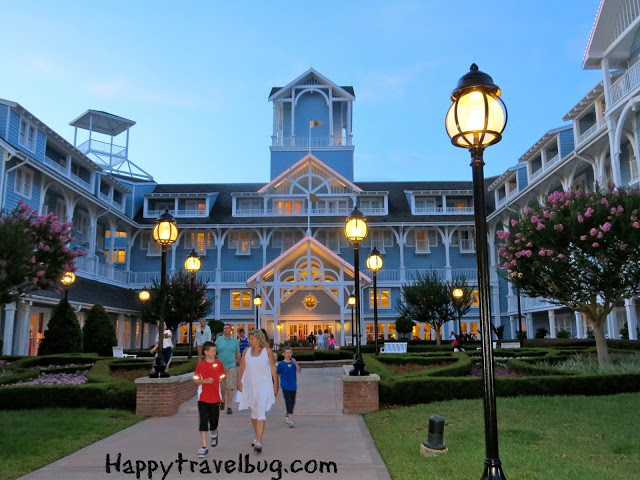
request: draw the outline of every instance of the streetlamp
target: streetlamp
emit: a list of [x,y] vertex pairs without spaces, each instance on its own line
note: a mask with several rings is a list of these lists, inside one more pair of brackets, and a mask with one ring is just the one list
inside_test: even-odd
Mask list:
[[66,286],[65,291],[65,295],[64,297],[65,301],[68,301],[68,292],[69,288],[75,281],[75,274],[72,272],[65,272],[62,277],[61,279],[61,283]]
[[166,265],[167,247],[175,242],[178,235],[177,222],[167,209],[156,219],[156,224],[153,230],[153,237],[156,242],[161,245],[162,254],[161,259],[160,300],[160,307],[158,327],[158,353],[156,358],[155,367],[156,371],[149,376],[153,378],[164,377],[168,377],[169,373],[165,373],[166,364],[162,352],[162,347],[164,327],[166,286]]
[[354,331],[354,310],[356,302],[356,298],[355,295],[350,295],[348,298],[348,306],[351,310],[351,325],[352,341],[352,345],[356,344],[355,343],[354,340],[355,336]]
[[472,158],[473,190],[477,254],[480,318],[481,322],[484,395],[485,442],[486,456],[482,479],[505,479],[499,458],[498,445],[497,416],[495,394],[495,376],[493,360],[490,300],[490,280],[487,241],[484,180],[483,175],[483,152],[485,148],[500,141],[507,121],[507,112],[506,107],[500,98],[501,91],[490,76],[478,70],[477,64],[472,64],[469,72],[461,77],[456,88],[451,95],[452,104],[446,116],[446,129],[454,146],[469,149]]
[[[147,302],[150,298],[150,293],[145,286],[140,292],[139,294],[139,298],[143,303]],[[142,319],[142,315],[141,317],[141,330],[140,334],[141,338],[140,350],[143,350],[144,324],[144,322]]]
[[259,326],[259,307],[260,307],[262,303],[262,299],[260,295],[256,294],[253,300],[253,303],[256,308],[256,314],[255,327],[257,331],[260,327]]
[[459,338],[462,334],[461,321],[461,306],[462,298],[464,294],[463,290],[457,287],[453,289],[452,294],[456,301],[454,302],[458,315],[458,332]]
[[373,272],[373,296],[374,318],[374,323],[375,355],[378,355],[378,317],[377,313],[378,308],[377,299],[377,272],[383,267],[383,261],[380,252],[374,247],[366,261],[367,268]]
[[356,206],[349,216],[346,220],[345,235],[348,240],[353,243],[354,251],[354,294],[356,298],[355,308],[356,326],[356,355],[354,363],[354,367],[348,374],[352,376],[365,376],[370,374],[366,369],[360,349],[361,338],[360,313],[360,302],[359,298],[360,294],[359,283],[359,245],[366,237],[368,232],[366,223],[366,219]]
[[193,297],[194,281],[196,273],[201,269],[201,260],[194,248],[192,250],[187,257],[184,264],[185,270],[191,274],[190,293],[190,306],[189,329],[189,337],[188,358],[192,359],[191,347],[192,349],[192,322],[194,314],[194,299]]

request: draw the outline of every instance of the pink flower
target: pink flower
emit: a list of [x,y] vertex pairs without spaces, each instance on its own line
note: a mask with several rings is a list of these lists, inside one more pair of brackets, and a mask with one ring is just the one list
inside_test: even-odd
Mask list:
[[558,254],[557,257],[558,259],[562,259],[566,257],[565,256],[564,254]]
[[582,235],[581,237],[580,235],[580,240],[585,241],[587,237],[586,235]]
[[529,242],[525,245],[530,248],[532,247],[532,242]]
[[537,230],[540,230],[545,228],[545,225],[541,223],[538,223],[536,227]]
[[538,223],[539,221],[539,217],[537,215],[533,215],[531,218],[531,223]]
[[637,221],[633,223],[632,226],[632,227],[637,229],[640,228],[640,225]]
[[590,235],[592,236],[596,236],[598,232],[597,229],[593,228],[590,231]]
[[545,256],[546,255],[546,251],[543,249],[539,251],[539,255],[541,256]]
[[559,231],[563,231],[564,228],[562,224],[557,224],[555,225],[554,226],[554,230]]
[[606,198],[602,198],[600,202],[603,205],[608,206],[609,204],[607,199]]
[[510,221],[512,227],[515,227],[518,223],[515,219],[511,219],[511,223]]
[[35,264],[36,262],[35,255],[34,257],[33,255],[29,261],[30,263]]
[[578,215],[577,219],[579,223],[583,223],[584,221],[584,219],[582,215]]
[[498,230],[500,231],[497,231],[497,236],[502,240],[504,240],[510,238],[510,233],[502,230]]
[[591,217],[594,212],[594,209],[590,207],[585,211],[584,216],[587,217]]
[[532,253],[532,251],[530,250],[525,250],[521,253],[524,253],[522,254],[528,257],[528,258],[531,257]]
[[607,232],[611,230],[611,226],[610,222],[606,222],[605,224],[600,227],[601,230]]
[[599,247],[599,243],[598,242],[594,242],[593,244],[592,242],[592,247],[596,248]]
[[38,271],[37,270],[36,275],[37,277],[41,277],[45,275],[46,272],[42,270]]

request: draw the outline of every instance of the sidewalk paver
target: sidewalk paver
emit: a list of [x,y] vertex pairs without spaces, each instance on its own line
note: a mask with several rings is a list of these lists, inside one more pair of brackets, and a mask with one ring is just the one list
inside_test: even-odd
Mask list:
[[[197,479],[219,477],[231,480],[243,478],[301,480],[326,478],[334,480],[390,480],[390,476],[360,415],[342,415],[342,396],[341,367],[304,369],[298,378],[298,390],[295,412],[296,428],[289,428],[284,421],[285,412],[284,401],[280,392],[273,410],[268,415],[262,454],[255,453],[251,447],[253,432],[248,411],[238,411],[235,407],[232,416],[221,412],[219,428],[219,445],[215,449],[209,448],[209,455],[204,459],[197,459],[197,451],[200,446],[197,405],[194,398],[183,405],[178,414],[170,417],[153,417],[132,426],[25,476],[19,480],[50,480],[54,479],[77,480],[115,480],[136,478],[138,473],[140,479]],[[254,466],[264,471],[248,472]],[[336,468],[326,465],[321,462],[333,462]],[[107,455],[112,464],[107,472]],[[184,460],[181,465],[182,471],[178,469],[180,459]]]

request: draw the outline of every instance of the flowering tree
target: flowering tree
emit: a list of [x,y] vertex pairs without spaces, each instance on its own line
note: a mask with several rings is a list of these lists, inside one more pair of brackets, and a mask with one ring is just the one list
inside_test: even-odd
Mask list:
[[530,297],[545,297],[550,302],[583,313],[592,323],[600,364],[607,363],[609,359],[604,332],[605,319],[620,298],[631,298],[640,292],[640,191],[616,189],[612,186],[604,191],[589,192],[577,191],[551,193],[545,203],[527,207],[519,219],[510,221],[509,231],[499,231],[498,236],[504,242],[499,249],[500,262],[513,284]]
[[63,273],[76,271],[75,258],[86,254],[80,251],[72,251],[67,245],[72,239],[71,232],[72,222],[61,223],[55,215],[39,216],[36,211],[31,211],[28,205],[21,202],[10,214],[0,213],[0,305],[13,302],[22,295],[37,290],[59,287]]

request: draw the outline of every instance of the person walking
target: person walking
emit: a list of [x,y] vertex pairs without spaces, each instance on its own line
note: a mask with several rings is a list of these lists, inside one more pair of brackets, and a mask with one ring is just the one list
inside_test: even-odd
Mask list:
[[[172,356],[173,345],[171,339],[173,335],[169,329],[165,329],[163,333],[163,337],[162,346],[161,352],[158,352],[157,355],[162,355],[166,366],[165,373],[169,373],[169,366]],[[154,348],[153,346],[149,353],[156,353],[159,348],[159,334],[156,338],[156,342]]]
[[286,412],[285,421],[291,429],[294,427],[293,414],[295,404],[297,388],[297,373],[300,373],[301,367],[292,356],[292,347],[286,346],[282,350],[284,360],[278,363],[276,371],[280,380],[280,385],[285,402]]
[[324,349],[324,338],[322,330],[318,330],[317,341],[317,345],[318,349]]
[[335,350],[335,337],[333,333],[330,333],[328,339],[328,349],[331,350]]
[[223,336],[217,338],[215,342],[217,353],[217,358],[222,362],[226,372],[226,376],[221,383],[222,396],[222,400],[220,404],[220,410],[224,410],[226,404],[226,414],[232,414],[232,410],[231,406],[233,401],[234,390],[237,382],[237,365],[240,360],[240,353],[238,341],[231,335],[231,324],[225,324],[223,328]]
[[207,441],[207,431],[211,432],[210,443],[211,447],[215,448],[218,444],[219,403],[221,403],[220,382],[225,376],[225,371],[222,362],[215,359],[216,353],[216,348],[214,342],[208,341],[202,345],[205,359],[197,364],[194,376],[194,383],[198,386],[197,395],[197,400],[199,416],[199,430],[201,434],[202,446],[198,451],[198,457],[202,458],[208,454]]
[[238,336],[238,340],[240,351],[240,352],[241,357],[243,353],[246,348],[248,348],[248,339],[245,334],[245,330],[241,327],[238,331],[239,335]]
[[202,360],[203,356],[203,347],[206,342],[211,342],[212,338],[211,328],[207,324],[205,318],[199,318],[199,326],[196,331],[195,340],[195,344],[197,349],[198,361],[199,364]]
[[255,438],[251,445],[258,454],[262,451],[262,439],[266,424],[266,413],[273,406],[278,390],[278,378],[272,352],[262,332],[258,330],[252,330],[249,334],[249,347],[244,351],[238,372],[239,409],[241,410],[250,409]]

